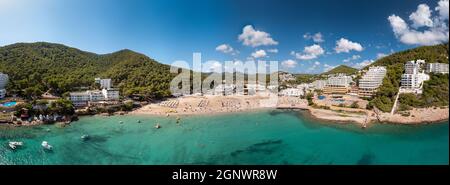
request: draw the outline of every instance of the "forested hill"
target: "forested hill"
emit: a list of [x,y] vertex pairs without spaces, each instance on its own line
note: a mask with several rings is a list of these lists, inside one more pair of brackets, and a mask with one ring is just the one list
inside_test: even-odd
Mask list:
[[102,55],[88,52],[58,44],[40,42],[38,43],[21,43],[0,47],[0,71],[9,75],[10,81],[7,86],[8,91],[29,97],[40,95],[48,90],[58,94],[77,90],[81,87],[87,87],[94,86],[94,77],[113,78],[114,86],[119,88],[126,95],[133,93],[145,95],[151,97],[162,97],[170,95],[169,88],[170,82],[174,75],[170,74],[168,65],[161,64],[146,56],[129,50],[122,50],[114,53]]
[[334,68],[329,71],[328,71],[324,73],[322,73],[323,75],[336,74],[341,73],[348,74],[348,75],[356,73],[358,70],[354,68],[344,65],[340,65],[340,66]]
[[[426,61],[426,63],[449,63],[448,57],[449,55],[449,43],[432,46],[425,46],[407,50],[392,54],[383,58],[379,59],[369,66],[366,67],[366,69],[371,66],[386,66],[388,71],[382,85],[378,91],[376,97],[370,102],[381,110],[387,112],[391,110],[394,100],[400,86],[401,75],[404,73],[404,64],[408,61],[422,59]],[[402,101],[407,104],[406,106],[420,107],[437,106],[444,106],[448,105],[449,99],[449,86],[448,75],[431,74],[431,80],[424,82],[423,96],[415,97],[415,102],[407,103],[409,100]]]

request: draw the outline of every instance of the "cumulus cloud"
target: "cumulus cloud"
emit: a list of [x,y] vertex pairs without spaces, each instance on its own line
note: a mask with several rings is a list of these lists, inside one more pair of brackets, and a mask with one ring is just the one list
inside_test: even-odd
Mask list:
[[222,44],[216,47],[216,51],[222,52],[224,53],[228,53],[235,54],[235,51],[230,45],[226,44]]
[[350,61],[359,59],[362,57],[359,55],[353,55],[353,56],[343,60],[344,63],[350,62]]
[[449,18],[449,0],[442,0],[438,2],[438,6],[434,9],[439,12],[440,18],[443,20],[448,20]]
[[253,58],[257,58],[266,57],[267,56],[267,52],[266,54],[265,50],[261,50],[263,49],[259,50],[258,50],[252,53],[251,55]]
[[271,53],[278,53],[278,49],[268,49],[267,51]]
[[279,43],[278,42],[271,38],[270,34],[262,31],[256,30],[250,25],[248,25],[243,28],[243,32],[238,36],[239,41],[242,41],[243,44],[247,46],[257,47],[258,46],[276,45]]
[[[439,16],[431,17],[432,12],[429,7],[425,4],[420,4],[415,12],[411,14],[409,18],[412,22],[411,28],[402,18],[394,14],[388,17],[388,20],[393,30],[394,34],[399,41],[405,44],[412,45],[433,45],[438,44],[449,41],[448,14],[448,0],[440,0],[437,7],[434,9],[439,12]],[[421,30],[416,29],[425,26],[425,28]]]
[[323,48],[319,45],[315,44],[310,46],[305,47],[302,53],[291,52],[292,56],[293,54],[297,59],[304,60],[309,60],[317,58],[319,56],[324,54],[325,52]]
[[373,63],[375,61],[373,60],[365,60],[361,62],[354,65],[353,67],[359,69],[363,68]]
[[412,27],[418,28],[424,26],[431,27],[433,26],[433,22],[431,19],[431,11],[428,5],[424,4],[420,4],[417,9],[415,13],[414,11],[409,17],[409,18],[413,23]]
[[290,60],[286,60],[281,63],[283,67],[288,68],[295,68],[297,64],[297,62],[293,60],[289,59]]
[[352,50],[358,51],[362,51],[363,49],[362,45],[356,42],[353,42],[348,40],[344,38],[339,39],[341,40],[336,41],[336,45],[335,50],[338,54],[339,53],[343,52],[348,53]]
[[311,35],[308,33],[307,33],[303,35],[303,38],[308,40],[311,39],[315,42],[317,43],[324,42],[324,40],[322,35],[319,31],[318,33]]

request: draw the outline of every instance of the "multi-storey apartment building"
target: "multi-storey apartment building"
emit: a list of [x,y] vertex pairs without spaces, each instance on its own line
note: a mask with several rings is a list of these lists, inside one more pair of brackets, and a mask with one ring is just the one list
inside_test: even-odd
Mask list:
[[326,85],[327,84],[327,80],[317,80],[309,84],[310,87],[314,89],[320,90],[324,90],[323,89]]
[[83,92],[74,92],[70,93],[70,99],[76,107],[81,107],[88,106],[90,101],[92,104],[93,102],[108,101],[115,101],[119,100],[120,97],[119,90],[111,88],[111,79],[105,79],[95,78],[95,82],[100,84],[102,88],[102,90],[90,90]]
[[372,97],[375,93],[381,84],[387,72],[386,68],[383,66],[380,66],[376,67],[370,67],[369,69],[363,76],[359,81],[359,88],[358,95],[361,97]]
[[0,72],[0,99],[4,98],[6,95],[6,91],[5,87],[9,79],[8,75],[5,74]]
[[115,89],[103,89],[102,91],[103,97],[104,95],[105,100],[110,100],[114,101],[115,100],[119,100],[120,97],[119,90]]
[[425,63],[426,62],[422,60],[418,60],[416,61],[408,61],[405,65],[405,72],[402,76],[401,83],[401,87],[400,91],[421,94],[422,92],[422,85],[424,81],[429,80],[429,75],[425,74],[423,70],[421,69],[421,65]]
[[441,63],[428,63],[426,67],[426,72],[429,73],[439,73],[448,74],[449,72],[449,64]]
[[418,73],[421,68],[421,66],[425,64],[425,61],[423,60],[418,60],[416,61],[410,61],[406,62],[404,66],[405,72],[405,74],[413,74]]
[[70,99],[75,107],[83,107],[88,105],[88,103],[91,99],[90,100],[90,95],[88,91],[84,92],[74,92],[70,93]]
[[111,79],[107,79],[95,78],[95,83],[96,83],[100,84],[100,88],[103,89],[110,89],[112,86],[112,82],[111,82],[112,80]]
[[329,77],[323,91],[324,94],[346,94],[350,89],[350,84],[353,82],[352,77],[341,74],[342,75]]

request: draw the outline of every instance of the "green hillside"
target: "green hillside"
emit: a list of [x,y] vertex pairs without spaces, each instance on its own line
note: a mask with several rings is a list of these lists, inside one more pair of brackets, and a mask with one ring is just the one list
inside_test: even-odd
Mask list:
[[[439,62],[440,63],[449,63],[448,58],[449,43],[432,46],[424,46],[400,52],[381,58],[365,68],[366,69],[371,66],[386,66],[388,71],[382,85],[373,100],[371,100],[371,104],[385,112],[389,112],[393,105],[397,93],[400,86],[401,75],[404,73],[404,64],[408,61],[422,59],[429,63]],[[448,105],[449,94],[448,87],[448,75],[431,74],[431,80],[424,83],[424,92],[421,96],[415,97],[416,101],[413,103],[406,103],[409,102],[413,102],[402,97],[403,107],[419,107],[440,106],[444,106]],[[409,94],[404,97],[411,97]]]
[[129,50],[124,50],[110,54],[102,55],[86,52],[73,48],[58,44],[39,42],[41,43],[21,43],[0,47],[0,71],[9,75],[10,79],[8,86],[8,91],[23,96],[31,98],[50,90],[54,93],[59,94],[80,89],[80,88],[94,86],[94,77],[112,78],[115,86],[119,88],[125,94],[137,93],[152,97],[162,97],[170,95],[169,88],[169,84],[173,76],[169,72],[169,66],[161,64],[146,56]]
[[340,66],[334,68],[329,71],[328,71],[324,73],[321,74],[323,75],[336,74],[340,73],[349,74],[353,74],[357,72],[358,70],[354,68],[344,65],[340,65]]

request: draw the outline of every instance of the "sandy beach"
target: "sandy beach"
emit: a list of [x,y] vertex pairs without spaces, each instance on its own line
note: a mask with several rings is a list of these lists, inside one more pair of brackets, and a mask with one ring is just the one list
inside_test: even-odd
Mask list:
[[[266,93],[265,95],[247,96],[241,96],[237,95],[231,96],[185,96],[177,98],[172,98],[165,101],[150,104],[128,113],[132,115],[153,115],[166,116],[189,115],[207,115],[238,112],[249,111],[253,111],[265,109],[296,109],[307,110],[313,118],[323,120],[339,123],[350,122],[359,124],[363,127],[369,126],[373,122],[405,124],[416,124],[436,122],[447,120],[449,116],[448,107],[442,108],[434,108],[414,109],[410,111],[410,115],[406,116],[399,113],[392,115],[389,113],[381,113],[377,114],[371,110],[330,106],[330,109],[322,109],[309,106],[306,100],[295,97],[277,97],[277,99],[270,99]],[[267,103],[274,100],[276,104]]]
[[147,105],[130,113],[130,114],[145,115],[189,115],[208,114],[227,113],[247,111],[271,108],[288,108],[307,109],[307,101],[296,98],[288,97],[280,97],[275,100],[275,104],[271,104],[273,102],[270,96],[263,95],[265,96],[186,96],[178,98],[174,98],[164,101]]

